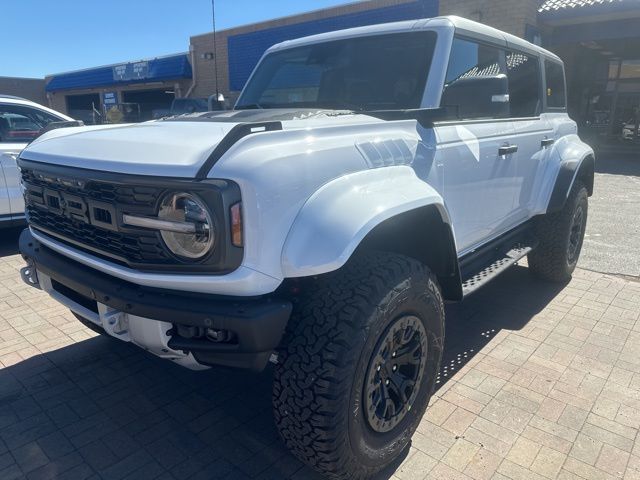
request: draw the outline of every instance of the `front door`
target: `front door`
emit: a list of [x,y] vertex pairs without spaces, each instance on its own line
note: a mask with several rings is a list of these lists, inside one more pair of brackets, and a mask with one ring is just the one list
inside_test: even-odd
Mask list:
[[453,125],[441,124],[435,128],[438,145],[436,156],[436,164],[441,164],[443,169],[443,196],[455,230],[458,250],[462,253],[509,229],[512,225],[511,216],[514,208],[513,195],[517,152],[502,154],[501,149],[512,145],[513,129],[510,121],[488,121],[486,122],[463,122]]
[[459,254],[463,254],[514,226],[512,219],[514,200],[517,147],[515,143],[513,126],[506,107],[499,111],[487,104],[474,102],[472,98],[462,98],[457,92],[456,83],[484,77],[495,78],[506,75],[505,52],[497,47],[465,39],[455,38],[452,47],[441,105],[451,111],[454,119],[436,124],[435,131],[438,147],[434,162],[443,170],[443,196],[454,226]]

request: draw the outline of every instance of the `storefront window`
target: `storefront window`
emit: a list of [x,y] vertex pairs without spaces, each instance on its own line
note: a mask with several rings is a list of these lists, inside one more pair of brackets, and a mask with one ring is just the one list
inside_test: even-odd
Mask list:
[[610,114],[612,102],[612,97],[613,96],[601,93],[593,94],[589,99],[587,118],[587,124],[593,127],[599,128],[608,126],[610,122]]
[[619,91],[617,101],[613,127],[612,132],[617,138],[626,142],[633,142],[637,140],[638,134],[637,126],[638,122],[640,102],[640,95],[637,93],[623,93]]
[[614,60],[610,60],[609,62],[608,79],[614,80],[618,78],[619,62],[618,58]]
[[640,79],[640,60],[623,60],[621,65],[620,72],[620,79]]

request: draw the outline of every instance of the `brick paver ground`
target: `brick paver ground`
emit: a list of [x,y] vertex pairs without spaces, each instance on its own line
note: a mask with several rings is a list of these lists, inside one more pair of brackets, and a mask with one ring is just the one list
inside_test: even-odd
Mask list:
[[[567,286],[548,285],[531,279],[525,267],[516,267],[463,303],[448,306],[446,353],[438,390],[403,462],[379,477],[387,479],[602,479],[617,478],[640,479],[640,444],[636,442],[640,423],[640,282],[579,270]],[[0,479],[162,478],[301,479],[318,478],[287,453],[274,430],[270,408],[271,370],[259,375],[222,369],[194,373],[159,360],[129,345],[93,334],[43,293],[22,284],[17,271],[23,262],[14,251],[4,251],[0,267]]]

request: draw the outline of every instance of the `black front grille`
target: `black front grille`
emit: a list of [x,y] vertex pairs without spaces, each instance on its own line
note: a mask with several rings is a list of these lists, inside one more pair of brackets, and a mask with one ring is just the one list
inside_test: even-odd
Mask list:
[[119,212],[123,211],[152,216],[156,214],[157,204],[164,191],[161,187],[126,185],[93,180],[78,180],[55,176],[29,169],[22,168],[22,176],[25,187],[26,213],[32,226],[75,246],[126,264],[147,264],[162,265],[175,264],[176,260],[166,249],[159,233],[151,230],[130,228],[118,224]]
[[71,242],[76,246],[94,251],[96,250],[123,262],[146,263],[167,263],[171,258],[164,248],[161,238],[155,233],[147,234],[126,234],[108,230],[84,223],[75,221],[60,215],[55,215],[28,204],[27,211],[29,222],[37,228]]
[[[234,246],[226,226],[230,223],[230,208],[241,200],[240,187],[233,181],[217,179],[193,179],[124,174],[40,163],[20,157],[17,162],[21,170],[25,192],[26,213],[30,224],[34,229],[72,247],[131,268],[146,271],[181,272],[212,274],[225,274],[239,267],[243,258],[243,248]],[[196,261],[176,256],[168,250],[159,231],[123,224],[123,214],[153,217],[157,216],[160,203],[168,193],[186,191],[198,196],[209,207],[216,236],[215,248],[204,257]]]
[[[153,186],[136,186],[111,183],[91,180],[84,182],[50,175],[23,168],[22,173],[23,181],[28,184],[45,188],[54,188],[72,194],[80,195],[95,200],[123,205],[155,208],[163,189]],[[65,181],[62,184],[59,180]]]

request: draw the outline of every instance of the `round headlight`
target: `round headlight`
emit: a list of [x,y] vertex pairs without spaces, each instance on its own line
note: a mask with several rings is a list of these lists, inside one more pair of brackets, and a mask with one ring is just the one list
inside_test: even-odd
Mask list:
[[190,259],[199,259],[208,253],[214,245],[214,231],[211,216],[205,204],[197,197],[188,193],[175,193],[167,196],[162,202],[158,216],[159,220],[164,220],[184,225],[184,232],[169,230],[162,230],[161,235],[167,247],[178,256]]

